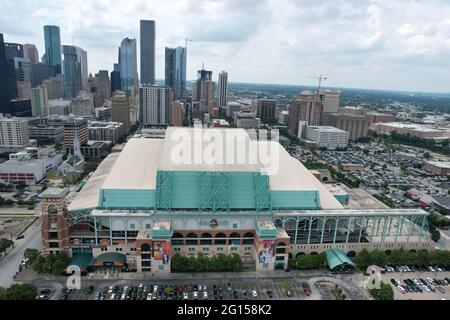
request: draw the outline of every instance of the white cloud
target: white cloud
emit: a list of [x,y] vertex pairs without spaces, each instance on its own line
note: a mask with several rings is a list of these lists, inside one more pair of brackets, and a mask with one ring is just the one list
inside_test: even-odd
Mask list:
[[164,78],[164,46],[183,45],[185,36],[193,39],[188,48],[188,78],[193,79],[202,62],[217,75],[220,70],[229,70],[229,81],[301,84],[313,84],[313,80],[307,80],[307,76],[320,73],[328,75],[327,85],[338,86],[438,91],[450,91],[450,58],[450,2],[443,0],[399,0],[395,1],[373,0],[205,0],[201,1],[130,0],[126,2],[117,0],[75,1],[61,0],[1,0],[0,5],[0,30],[10,42],[29,42],[37,44],[41,55],[43,54],[43,24],[55,24],[61,26],[63,44],[74,43],[88,51],[89,68],[93,73],[101,69],[111,69],[117,58],[117,49],[122,39],[128,37],[139,39],[139,19],[152,19],[156,20],[157,44],[157,78]]

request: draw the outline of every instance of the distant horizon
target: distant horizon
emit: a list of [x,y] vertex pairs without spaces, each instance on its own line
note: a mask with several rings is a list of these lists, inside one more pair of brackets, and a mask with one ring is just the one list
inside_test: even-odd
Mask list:
[[[445,92],[431,91],[418,91],[406,90],[388,89],[384,89],[374,88],[376,89],[368,88],[347,87],[333,86],[329,86],[323,85],[320,89],[335,89],[354,90],[377,91],[385,92],[408,93],[434,94],[446,95],[450,95],[450,91]],[[238,84],[259,85],[276,86],[297,87],[301,87],[317,89],[317,86],[311,85],[288,84],[278,83],[266,83],[250,82],[246,82],[238,81],[240,82],[233,81],[229,81],[228,84]],[[197,80],[195,78],[191,80],[186,80],[187,83]],[[164,82],[164,79],[156,79],[156,81]]]

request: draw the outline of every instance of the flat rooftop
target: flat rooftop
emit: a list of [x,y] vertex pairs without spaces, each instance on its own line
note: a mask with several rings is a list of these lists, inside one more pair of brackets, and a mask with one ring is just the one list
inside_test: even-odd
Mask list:
[[408,129],[423,132],[436,132],[449,131],[444,129],[438,128],[433,128],[426,126],[418,124],[412,123],[392,122],[389,122],[385,123],[380,123],[376,125],[388,126],[398,128]]
[[434,166],[441,168],[446,168],[446,169],[450,168],[450,161],[428,161],[427,163]]
[[309,129],[316,130],[320,130],[318,131],[322,132],[346,133],[348,132],[331,126],[310,126]]
[[362,189],[351,189],[345,185],[341,185],[342,190],[348,193],[350,198],[348,204],[344,208],[353,209],[368,210],[387,209],[391,208],[385,204],[374,197]]

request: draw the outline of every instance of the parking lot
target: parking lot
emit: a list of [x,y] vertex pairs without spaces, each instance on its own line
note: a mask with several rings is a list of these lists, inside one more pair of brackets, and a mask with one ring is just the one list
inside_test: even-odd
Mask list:
[[[200,282],[172,280],[156,281],[134,281],[126,280],[94,282],[84,283],[83,288],[79,290],[71,290],[67,296],[61,295],[61,299],[76,300],[193,300],[250,300],[291,299],[295,300],[312,299],[320,299],[318,290],[314,287],[310,287],[310,291],[302,289],[302,280],[298,279],[286,281],[280,280],[224,280],[210,280],[208,279]],[[203,295],[206,290],[207,298]],[[91,293],[88,286],[92,286]]]
[[[388,283],[393,287],[394,293],[394,298],[397,300],[450,300],[450,275],[450,271],[435,272],[421,271],[414,268],[414,270],[407,272],[387,272],[381,275],[381,279],[384,283]],[[397,284],[395,286],[393,282]]]

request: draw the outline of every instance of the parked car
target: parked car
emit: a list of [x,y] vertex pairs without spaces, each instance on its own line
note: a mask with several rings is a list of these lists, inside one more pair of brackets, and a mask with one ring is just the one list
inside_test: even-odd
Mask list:
[[256,299],[258,297],[257,292],[256,290],[252,290],[252,297]]

